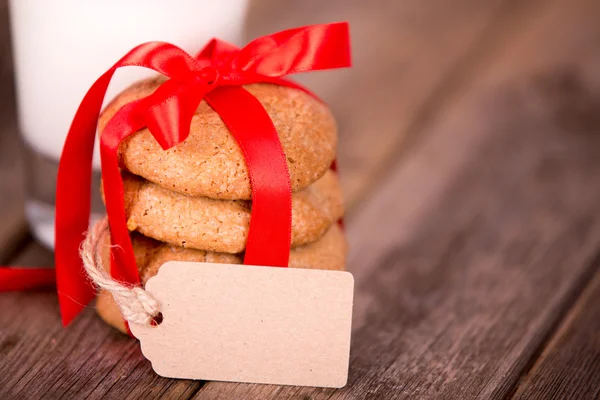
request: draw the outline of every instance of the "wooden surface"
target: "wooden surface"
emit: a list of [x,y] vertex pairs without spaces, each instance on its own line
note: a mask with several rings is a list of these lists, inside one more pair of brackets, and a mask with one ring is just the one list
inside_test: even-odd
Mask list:
[[[594,278],[568,313],[555,334],[545,348],[518,389],[515,398],[520,399],[538,399],[559,398],[564,399],[591,398],[598,398],[600,393],[600,342],[599,338],[600,322],[600,274],[596,273]],[[600,259],[596,258],[592,269],[597,270]]]
[[[54,292],[0,293],[0,398],[253,398],[488,399],[502,398],[597,399],[600,385],[600,168],[600,2],[593,0],[505,1],[347,2],[339,0],[283,3],[259,2],[251,9],[247,31],[250,37],[292,25],[348,18],[352,21],[356,68],[341,74],[323,73],[303,80],[331,103],[340,124],[342,175],[350,208],[347,229],[351,250],[348,267],[357,280],[349,384],[339,390],[210,382],[174,381],[155,376],[136,343],[102,324],[90,306],[69,329],[61,329]],[[20,170],[5,162],[10,146],[0,148],[0,244],[0,256],[14,265],[51,265],[53,255],[31,240],[23,230]],[[7,32],[0,22],[0,46],[3,52],[0,86],[0,142],[17,146],[13,100],[6,51]],[[0,21],[6,17],[5,2],[0,1]]]

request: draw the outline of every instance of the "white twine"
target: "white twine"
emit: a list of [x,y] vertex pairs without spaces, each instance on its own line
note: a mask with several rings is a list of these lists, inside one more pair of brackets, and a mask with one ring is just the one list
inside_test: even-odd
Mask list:
[[113,279],[102,264],[100,252],[100,247],[102,234],[108,231],[108,220],[105,218],[96,223],[88,233],[80,248],[80,253],[86,272],[95,285],[111,293],[122,314],[123,318],[132,323],[144,325],[151,324],[154,318],[160,314],[160,304],[151,294],[140,287],[124,284]]

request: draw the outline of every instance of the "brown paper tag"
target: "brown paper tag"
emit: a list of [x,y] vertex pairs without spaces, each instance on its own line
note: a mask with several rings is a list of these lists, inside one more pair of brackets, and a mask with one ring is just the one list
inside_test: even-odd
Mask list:
[[140,340],[142,352],[151,362],[156,373],[164,377],[194,379],[326,387],[342,387],[347,383],[354,281],[349,272],[171,261],[164,264],[157,275],[147,282],[146,287],[160,302],[164,321],[157,327],[130,324],[131,331]]

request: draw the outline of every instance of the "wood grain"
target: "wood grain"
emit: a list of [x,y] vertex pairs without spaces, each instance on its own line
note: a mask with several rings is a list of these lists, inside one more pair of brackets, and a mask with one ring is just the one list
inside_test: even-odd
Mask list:
[[488,56],[488,49],[496,34],[519,7],[518,3],[504,0],[408,1],[383,0],[369,1],[352,0],[284,2],[273,0],[252,1],[247,28],[248,39],[283,29],[308,24],[347,20],[351,26],[353,65],[351,69],[298,75],[298,80],[309,87],[330,104],[340,125],[339,160],[343,174],[342,183],[346,198],[347,209],[350,214],[355,206],[374,187],[378,177],[406,151],[423,133],[420,128],[423,121],[443,105],[448,95],[453,92],[463,79],[468,78],[474,59]]
[[[85,310],[82,316],[66,329],[61,326],[55,290],[40,292],[0,293],[0,306],[3,311],[0,316],[0,399],[37,398],[83,398],[98,399],[109,398],[130,399],[188,398],[203,384],[199,382],[168,380],[157,376],[141,353],[138,342],[119,333],[102,322],[96,315],[92,305]],[[32,243],[14,260],[15,264],[28,266],[53,265],[53,254],[38,244]]]
[[513,399],[597,399],[600,394],[600,317],[600,274],[598,270],[600,266],[600,258],[595,263],[596,275],[567,316],[554,336],[529,373],[520,384],[518,390]]

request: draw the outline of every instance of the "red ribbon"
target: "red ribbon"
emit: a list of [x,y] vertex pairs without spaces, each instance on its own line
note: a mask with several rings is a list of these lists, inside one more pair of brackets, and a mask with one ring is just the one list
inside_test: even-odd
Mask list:
[[127,226],[117,152],[120,141],[146,126],[163,149],[168,149],[183,141],[189,135],[191,119],[202,98],[219,114],[237,141],[247,164],[252,190],[252,212],[244,263],[273,266],[287,266],[291,239],[291,190],[286,161],[275,127],[260,102],[241,86],[246,84],[264,82],[304,89],[282,78],[288,74],[350,66],[348,26],[346,22],[292,29],[256,39],[241,49],[213,38],[195,59],[177,47],[167,43],[151,42],[136,47],[99,78],[89,90],[80,105],[67,136],[59,166],[57,185],[56,214],[56,277],[63,324],[68,324],[94,296],[95,292],[83,270],[78,250],[88,228],[93,150],[98,117],[108,85],[116,69],[127,66],[143,66],[170,77],[152,95],[123,106],[108,123],[100,138],[103,183],[112,241],[111,274],[115,279],[135,285],[140,282]]
[[42,287],[52,287],[55,283],[55,270],[52,268],[39,268],[17,267],[0,267],[0,292],[9,291],[36,289]]

